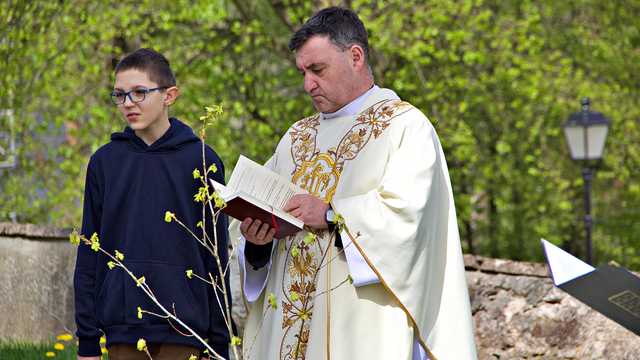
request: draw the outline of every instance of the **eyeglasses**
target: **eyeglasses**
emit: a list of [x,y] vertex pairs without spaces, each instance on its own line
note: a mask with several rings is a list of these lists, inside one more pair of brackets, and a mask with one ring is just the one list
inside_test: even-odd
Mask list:
[[119,91],[115,91],[111,92],[110,96],[112,101],[115,105],[120,105],[125,103],[127,96],[131,101],[133,103],[139,103],[145,100],[147,94],[153,91],[160,91],[169,88],[165,86],[163,87],[158,87],[149,89],[145,88],[138,88],[131,90],[127,92]]

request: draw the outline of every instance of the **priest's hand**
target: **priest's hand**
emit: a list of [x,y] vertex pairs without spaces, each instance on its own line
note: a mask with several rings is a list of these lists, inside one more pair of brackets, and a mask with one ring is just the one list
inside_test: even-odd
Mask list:
[[270,224],[266,223],[263,224],[260,220],[256,219],[247,218],[240,224],[240,229],[241,233],[247,241],[257,245],[263,245],[268,244],[272,241],[276,231],[274,228],[270,227]]
[[293,196],[287,203],[283,209],[285,211],[304,222],[306,226],[308,226],[314,229],[327,229],[328,225],[326,219],[326,214],[330,205],[315,196],[307,194],[299,194]]

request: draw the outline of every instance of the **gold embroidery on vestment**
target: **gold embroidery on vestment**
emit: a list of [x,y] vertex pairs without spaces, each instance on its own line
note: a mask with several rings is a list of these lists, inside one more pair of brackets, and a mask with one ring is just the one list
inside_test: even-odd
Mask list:
[[[291,143],[291,153],[295,168],[292,173],[292,182],[326,202],[330,202],[335,194],[341,173],[346,163],[350,160],[355,159],[362,149],[373,139],[377,139],[390,124],[392,119],[413,108],[410,104],[397,100],[384,100],[359,113],[354,124],[340,140],[337,146],[329,148],[323,153],[317,147],[316,139],[320,122],[319,115],[308,117],[296,123],[290,131]],[[318,239],[309,245],[303,241],[295,242],[296,237],[286,238],[285,255],[286,272],[282,279],[282,328],[284,332],[280,346],[280,360],[305,360],[310,333],[310,327],[317,281],[319,272],[327,258],[328,250],[333,244],[332,235],[325,231],[318,234]]]
[[293,183],[297,184],[311,194],[321,199],[327,203],[330,202],[335,192],[340,175],[336,167],[335,159],[330,155],[325,153],[321,153],[314,157],[312,161],[303,161],[301,165],[295,173],[292,179]]

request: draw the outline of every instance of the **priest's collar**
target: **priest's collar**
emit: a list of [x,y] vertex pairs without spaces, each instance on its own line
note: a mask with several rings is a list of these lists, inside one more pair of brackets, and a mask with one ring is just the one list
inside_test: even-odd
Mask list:
[[338,110],[332,113],[321,113],[321,119],[331,119],[339,117],[347,116],[351,116],[355,115],[361,111],[361,107],[368,96],[372,93],[380,89],[377,85],[373,85],[370,89],[349,103]]

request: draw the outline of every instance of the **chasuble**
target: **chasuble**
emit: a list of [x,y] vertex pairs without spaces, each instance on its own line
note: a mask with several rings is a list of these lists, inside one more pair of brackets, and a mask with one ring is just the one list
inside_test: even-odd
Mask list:
[[356,113],[333,117],[317,114],[296,122],[280,141],[273,156],[265,165],[331,205],[345,222],[337,227],[342,247],[335,246],[334,231],[302,231],[293,236],[273,241],[270,264],[257,270],[245,263],[241,238],[239,257],[245,294],[250,306],[243,339],[243,353],[246,360],[387,359],[409,360],[424,359],[476,359],[469,300],[449,174],[441,145],[431,123],[418,109],[399,99],[393,91],[374,87],[359,99]]

